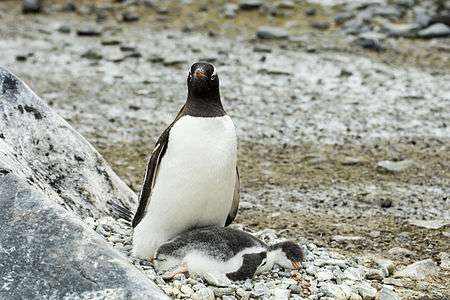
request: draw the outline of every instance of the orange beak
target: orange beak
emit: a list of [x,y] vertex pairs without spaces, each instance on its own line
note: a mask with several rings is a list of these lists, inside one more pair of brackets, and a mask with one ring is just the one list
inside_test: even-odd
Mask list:
[[293,261],[292,264],[293,269],[297,270],[301,268],[301,263],[298,261]]
[[205,71],[201,70],[202,69],[197,69],[196,71],[195,69],[194,75],[193,73],[194,78],[198,79],[202,79],[206,77],[207,76]]

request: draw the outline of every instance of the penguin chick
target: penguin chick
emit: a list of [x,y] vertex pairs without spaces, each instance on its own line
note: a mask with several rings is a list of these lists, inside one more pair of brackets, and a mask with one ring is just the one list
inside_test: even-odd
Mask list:
[[230,280],[244,280],[253,277],[258,270],[264,271],[269,270],[276,264],[289,268],[299,268],[301,248],[292,242],[285,242],[270,246],[248,233],[236,229],[213,226],[208,226],[187,231],[179,235],[170,241],[163,244],[158,248],[154,262],[155,269],[166,278],[172,278],[178,274],[188,272],[192,275],[201,275],[207,273],[225,274]]

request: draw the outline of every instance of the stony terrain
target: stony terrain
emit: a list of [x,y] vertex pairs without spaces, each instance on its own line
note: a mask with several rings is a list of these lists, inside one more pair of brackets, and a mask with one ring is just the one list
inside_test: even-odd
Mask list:
[[[450,273],[448,266],[450,203],[450,134],[448,126],[450,111],[450,71],[449,38],[422,38],[419,32],[430,27],[431,18],[445,9],[446,1],[417,1],[420,5],[397,5],[392,1],[379,7],[342,5],[337,7],[327,7],[302,2],[281,6],[270,5],[249,9],[234,5],[174,2],[146,4],[100,2],[97,6],[89,5],[87,1],[71,6],[62,1],[46,7],[40,15],[23,15],[17,1],[2,1],[0,5],[0,65],[11,69],[29,83],[38,94],[92,143],[133,190],[138,191],[146,158],[159,134],[172,119],[185,97],[185,75],[190,63],[199,59],[211,61],[218,67],[224,104],[238,127],[242,184],[242,204],[237,222],[254,232],[268,228],[274,229],[276,237],[291,238],[303,243],[311,253],[299,278],[301,291],[282,270],[269,275],[264,281],[276,281],[277,294],[289,289],[292,297],[318,297],[334,291],[349,296],[331,284],[354,286],[358,282],[370,283],[379,292],[392,287],[403,299],[445,299],[449,297]],[[103,231],[102,220],[88,219],[88,223],[125,252],[129,251],[129,228],[124,224],[120,234]],[[427,277],[408,276],[385,277],[415,262],[421,262],[430,273]],[[152,268],[135,263],[168,292],[189,295],[190,289],[178,292],[185,283],[182,278],[170,284],[172,291],[152,273]],[[262,288],[257,277],[253,283],[238,285],[255,297]],[[391,259],[392,273],[380,273],[376,258]],[[392,24],[404,24],[402,36],[392,33]],[[318,258],[326,260],[342,259],[341,265],[316,262]],[[357,272],[356,279],[345,279],[341,273]],[[420,10],[428,19],[427,24],[419,25]],[[354,25],[357,32],[348,32],[349,25]],[[244,299],[236,290],[231,296]],[[188,282],[193,290],[197,283]],[[234,11],[227,16],[225,8]]]

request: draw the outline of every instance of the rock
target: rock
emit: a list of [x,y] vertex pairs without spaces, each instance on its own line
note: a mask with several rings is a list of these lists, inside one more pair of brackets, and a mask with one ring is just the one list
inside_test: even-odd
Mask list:
[[316,277],[318,281],[326,281],[330,280],[334,277],[332,272],[327,270],[323,270],[325,271],[320,271],[315,274]]
[[394,269],[394,265],[392,260],[381,258],[375,258],[374,261],[383,272],[385,277],[393,274]]
[[227,295],[226,295],[222,297],[222,300],[237,300],[236,297]]
[[403,287],[404,285],[402,280],[390,277],[388,278],[383,279],[383,284],[385,284],[399,287]]
[[[0,244],[9,248],[0,255],[0,276],[5,283],[0,290],[0,299],[69,298],[85,299],[98,298],[120,299],[128,298],[168,299],[165,295],[121,254],[90,228],[80,220],[90,216],[94,219],[110,215],[114,208],[111,204],[116,200],[129,205],[135,201],[135,194],[125,186],[91,145],[54,112],[19,79],[8,71],[0,68],[0,108],[9,118],[0,118],[0,131],[4,136],[0,141],[0,170],[4,170],[0,176]],[[82,155],[84,161],[75,160],[74,154]]]
[[[348,21],[354,17],[354,15],[352,12],[348,11],[344,12],[341,12],[335,15],[334,20],[336,24],[336,25],[340,25]],[[355,23],[356,25],[356,22]]]
[[77,11],[77,7],[75,3],[73,2],[75,1],[66,1],[66,2],[63,6],[61,10],[64,12],[75,12]]
[[194,291],[190,286],[186,285],[182,285],[180,289],[181,292],[185,295],[189,297],[193,294],[194,294]]
[[310,16],[315,16],[317,13],[317,9],[313,7],[310,7],[305,10],[305,15]]
[[77,29],[77,35],[80,36],[98,36],[102,34],[102,29],[99,27],[95,25],[90,24],[86,24]]
[[[0,152],[4,156],[0,161],[6,162],[6,158],[15,153],[21,157],[14,159],[23,165],[19,173],[34,181],[37,186],[45,187],[45,191],[54,197],[55,201],[67,209],[76,212],[81,218],[92,217],[96,219],[111,215],[112,212],[117,212],[116,207],[126,206],[126,209],[133,210],[136,205],[136,195],[120,179],[107,164],[97,151],[66,122],[29,89],[22,81],[6,70],[0,68],[0,87],[4,92],[0,99],[0,110],[8,114],[8,119],[0,118],[0,132],[6,137],[0,140],[5,146],[0,147]],[[75,158],[82,156],[83,160]]]
[[411,8],[412,7],[416,4],[416,0],[396,0],[395,3],[396,5],[407,8]]
[[238,8],[239,8],[238,5],[237,5],[233,3],[226,3],[223,10],[223,13],[226,18],[232,19],[236,17],[237,16]]
[[360,19],[353,19],[348,21],[343,24],[343,29],[345,33],[350,34],[359,34],[364,33],[369,31],[370,29],[365,23],[365,22]]
[[294,2],[290,0],[283,0],[277,4],[277,7],[281,9],[294,9],[296,6]]
[[126,11],[122,13],[122,21],[125,22],[134,22],[139,20],[139,15],[138,15],[135,13],[130,11]]
[[425,38],[431,38],[446,37],[450,36],[450,27],[447,25],[441,23],[437,23],[419,31],[418,33],[418,37]]
[[203,277],[209,284],[220,287],[227,287],[231,285],[231,281],[223,274],[217,273],[207,273],[203,274]]
[[410,224],[418,227],[422,227],[428,229],[439,229],[445,226],[450,225],[450,220],[438,219],[436,220],[410,220],[409,222]]
[[370,269],[366,270],[365,278],[371,280],[376,280],[380,281],[384,279],[385,275],[386,277],[387,275],[384,270],[377,269],[373,269],[369,268]]
[[260,39],[283,39],[288,37],[289,35],[286,29],[282,27],[264,26],[263,26],[258,29],[256,33],[256,37]]
[[71,29],[69,25],[62,25],[58,28],[58,32],[63,33],[70,33],[71,31]]
[[416,165],[415,161],[411,160],[393,161],[389,161],[385,160],[387,161],[381,161],[377,163],[377,167],[376,168],[378,172],[385,173],[396,173],[403,172],[412,168],[416,166]]
[[406,23],[398,24],[387,22],[383,22],[382,26],[384,30],[389,36],[396,37],[409,37],[413,36],[418,29],[419,27],[417,24],[413,23]]
[[261,0],[240,0],[239,3],[239,8],[243,10],[251,10],[260,8],[263,4],[263,1]]
[[361,282],[354,285],[354,289],[356,289],[363,300],[371,300],[375,299],[377,292],[377,291],[375,288],[371,287],[369,283],[365,282]]
[[383,288],[380,292],[378,296],[378,299],[381,300],[401,300],[401,299],[392,289],[385,287],[383,287]]
[[259,282],[255,284],[254,287],[253,291],[255,296],[257,297],[261,297],[261,296],[270,294],[270,290],[264,282]]
[[23,62],[27,60],[28,56],[25,54],[19,54],[17,55],[16,55],[15,59],[17,60],[15,61],[22,62]]
[[22,11],[24,14],[33,13],[40,13],[42,10],[42,5],[41,0],[22,0]]
[[348,299],[349,300],[362,300],[362,298],[359,294],[355,293],[352,293]]
[[434,275],[438,273],[440,269],[435,262],[431,259],[424,259],[426,260],[419,261],[409,265],[399,270],[394,273],[394,277],[399,278],[405,278],[403,277],[419,280],[425,279],[427,276]]
[[364,279],[365,275],[365,271],[359,268],[350,267],[346,269],[345,269],[342,275],[343,280],[344,279],[347,279],[353,281],[360,281]]
[[416,10],[415,18],[414,23],[420,28],[424,28],[431,24],[430,23],[432,18],[424,9],[420,9]]
[[395,256],[404,256],[408,257],[413,255],[414,253],[414,252],[404,248],[400,247],[394,247],[389,250],[388,251],[389,254]]
[[329,28],[330,26],[330,24],[326,21],[319,21],[321,22],[317,21],[319,22],[314,22],[310,24],[311,27],[319,30],[325,30]]
[[216,297],[222,297],[225,295],[234,295],[235,291],[236,293],[236,288],[234,287],[212,287],[213,291]]
[[352,235],[344,236],[340,235],[336,235],[332,237],[332,240],[338,243],[348,242],[352,242],[361,240],[364,238],[360,236],[350,236]]
[[358,38],[355,41],[355,43],[363,48],[368,49],[379,51],[385,50],[384,49],[384,47],[383,42],[386,37],[384,34],[376,32],[370,31],[359,34]]
[[192,296],[192,300],[215,300],[215,298],[213,290],[209,288],[202,288],[194,293]]
[[116,46],[121,45],[121,41],[116,39],[105,39],[101,41],[101,44],[105,46]]
[[92,60],[99,60],[103,58],[103,55],[95,49],[89,49],[80,56],[83,58],[84,58]]
[[286,289],[282,289],[278,288],[273,291],[273,295],[274,299],[281,300],[289,300],[290,296],[290,291]]
[[449,254],[445,252],[440,252],[438,256],[440,260],[440,267],[445,270],[450,270],[450,256]]
[[328,283],[321,286],[320,291],[326,296],[331,297],[336,300],[347,300],[348,298],[348,296],[338,285],[330,283]]

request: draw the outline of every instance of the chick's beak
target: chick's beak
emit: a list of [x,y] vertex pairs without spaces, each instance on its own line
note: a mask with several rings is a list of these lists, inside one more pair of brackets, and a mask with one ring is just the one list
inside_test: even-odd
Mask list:
[[300,269],[301,265],[302,264],[298,261],[293,261],[292,264],[292,268],[298,270],[296,269]]
[[207,76],[205,71],[201,69],[197,69],[196,71],[195,69],[194,75],[193,73],[194,78],[198,79],[202,79],[206,77]]

